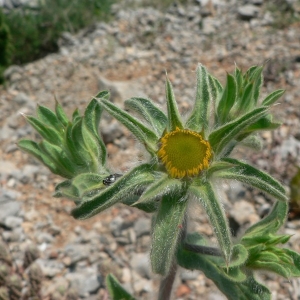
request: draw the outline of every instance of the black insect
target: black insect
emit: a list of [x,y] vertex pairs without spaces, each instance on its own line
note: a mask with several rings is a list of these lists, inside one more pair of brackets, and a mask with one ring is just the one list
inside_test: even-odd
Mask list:
[[108,176],[103,180],[103,184],[107,186],[108,186],[114,183],[117,179],[118,178],[122,176],[122,174],[120,174],[114,173],[116,174],[112,174]]

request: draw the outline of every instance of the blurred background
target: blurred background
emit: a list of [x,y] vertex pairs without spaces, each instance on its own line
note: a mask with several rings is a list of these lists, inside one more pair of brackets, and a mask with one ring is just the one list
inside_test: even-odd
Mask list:
[[[18,150],[15,143],[21,138],[38,138],[35,133],[26,123],[21,113],[34,114],[37,103],[54,109],[55,96],[69,114],[77,107],[82,111],[92,97],[101,90],[108,89],[111,93],[111,100],[121,107],[126,99],[135,96],[152,98],[160,107],[165,108],[164,81],[166,70],[173,85],[181,113],[186,114],[193,103],[195,88],[195,72],[198,62],[203,65],[224,84],[227,72],[233,72],[235,65],[245,71],[252,65],[265,65],[261,99],[275,89],[283,88],[287,91],[272,110],[276,119],[284,123],[277,131],[260,133],[265,143],[262,150],[255,152],[242,148],[235,155],[270,173],[284,184],[290,195],[290,215],[283,232],[293,235],[288,245],[296,251],[300,251],[300,55],[300,0],[288,0],[147,0],[73,0],[0,0],[0,218],[0,296],[10,292],[10,299],[107,299],[104,282],[105,275],[112,272],[137,299],[155,299],[158,281],[150,272],[149,261],[151,216],[127,207],[117,206],[87,221],[76,221],[69,215],[73,202],[52,197],[55,185],[61,181],[33,158]],[[274,201],[260,192],[238,183],[224,184],[219,188],[235,239],[249,226],[267,214]],[[145,158],[144,152],[125,128],[104,113],[100,128],[108,150],[110,168],[117,173],[122,173]],[[224,299],[210,280],[206,279],[202,273],[182,271],[177,280],[178,284],[174,291],[174,299],[194,299],[215,300]],[[300,281],[296,279],[288,281],[271,274],[257,274],[272,291],[274,299],[300,299]],[[195,229],[205,235],[216,245],[211,228],[204,214],[192,208],[189,216],[195,220]]]

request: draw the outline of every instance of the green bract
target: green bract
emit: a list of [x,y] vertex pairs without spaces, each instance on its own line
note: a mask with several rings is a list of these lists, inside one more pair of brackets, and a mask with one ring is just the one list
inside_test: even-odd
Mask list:
[[[287,197],[281,184],[269,175],[244,162],[229,157],[233,149],[240,145],[247,145],[257,149],[261,144],[256,132],[262,130],[272,130],[280,125],[272,121],[269,107],[283,94],[284,90],[278,90],[268,95],[265,99],[259,100],[261,86],[263,82],[262,67],[258,66],[252,67],[243,74],[237,67],[233,74],[228,74],[225,86],[207,72],[205,66],[199,65],[197,69],[197,85],[194,106],[185,122],[179,114],[171,82],[166,78],[167,115],[149,99],[133,98],[125,101],[125,106],[129,113],[110,102],[108,92],[102,92],[95,96],[88,106],[83,117],[75,110],[72,121],[68,120],[59,104],[53,112],[44,107],[38,107],[37,117],[26,117],[29,123],[39,132],[43,139],[39,144],[28,140],[19,141],[19,146],[39,159],[54,173],[68,179],[56,186],[56,197],[64,196],[73,199],[76,205],[72,212],[74,218],[83,219],[91,217],[119,202],[150,212],[154,213],[152,233],[151,264],[153,272],[166,276],[172,271],[177,263],[188,269],[199,269],[212,279],[229,299],[270,299],[270,293],[267,288],[256,282],[253,273],[255,269],[266,269],[287,277],[300,275],[299,255],[291,250],[278,248],[276,244],[288,242],[289,236],[275,234],[284,222],[287,214]],[[273,197],[277,201],[273,209],[265,219],[250,228],[237,244],[233,245],[228,224],[221,201],[215,191],[216,178],[233,179],[257,188]],[[149,161],[139,165],[116,179],[112,173],[112,182],[108,181],[110,173],[106,163],[106,149],[98,131],[99,120],[103,109],[129,129],[150,154]],[[191,199],[196,200],[206,212],[219,244],[220,250],[207,247],[203,238],[199,234],[186,233],[187,209]],[[113,277],[108,280],[110,287],[116,282]]]

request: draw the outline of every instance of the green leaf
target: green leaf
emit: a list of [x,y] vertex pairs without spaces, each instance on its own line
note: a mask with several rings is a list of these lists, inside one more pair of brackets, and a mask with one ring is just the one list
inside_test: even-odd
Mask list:
[[238,136],[244,130],[249,126],[265,115],[267,111],[268,107],[259,107],[248,113],[222,126],[218,128],[209,135],[209,141],[214,151],[215,155],[219,155],[230,142],[232,140]]
[[157,211],[159,205],[159,201],[155,200],[145,203],[137,203],[138,200],[140,196],[138,195],[140,194],[138,191],[137,193],[133,195],[129,195],[128,197],[123,198],[121,203],[126,205],[131,206],[146,212],[149,213],[153,213]]
[[201,203],[207,214],[210,222],[218,241],[220,247],[226,261],[228,263],[230,262],[231,252],[231,238],[228,223],[219,199],[216,196],[212,186],[209,181],[201,186],[190,186],[189,189],[190,193]]
[[64,111],[63,108],[55,98],[55,111],[57,118],[64,127],[66,127],[69,121],[67,116]]
[[46,107],[39,105],[37,107],[37,115],[39,120],[47,126],[54,128],[57,132],[58,134],[62,134],[64,130],[64,129],[61,123],[58,119],[56,115],[56,114]]
[[228,299],[233,300],[237,299],[240,300],[271,300],[271,294],[269,290],[264,286],[257,282],[254,278],[251,272],[248,272],[246,280],[241,282],[233,281],[233,277],[229,276],[224,270],[219,267],[218,262],[212,257],[206,255],[202,255],[186,250],[180,247],[177,253],[177,261],[180,266],[187,269],[193,270],[195,269],[200,270],[204,273],[206,277],[212,280],[220,290]]
[[107,174],[86,173],[83,173],[78,175],[72,180],[72,184],[78,191],[78,197],[82,197],[96,190],[100,190],[104,188],[103,179],[104,179],[109,175]]
[[75,164],[70,160],[66,154],[61,148],[57,146],[52,144],[45,140],[43,140],[43,141],[39,143],[39,146],[42,151],[53,161],[59,170],[62,176],[69,179],[75,176],[77,172],[77,169]]
[[279,261],[279,260],[278,256],[274,253],[270,252],[272,251],[264,250],[266,251],[262,251],[259,253],[258,260],[262,262],[274,262],[278,263]]
[[188,202],[184,194],[180,193],[173,197],[163,196],[153,225],[152,234],[152,244],[150,256],[151,263],[153,272],[164,276],[168,274],[175,260],[175,255],[182,232],[181,227],[183,226],[185,214]]
[[273,104],[284,94],[285,90],[281,89],[277,90],[269,94],[262,102],[262,106],[269,106]]
[[272,121],[273,118],[271,114],[269,114],[265,116],[258,120],[247,128],[246,133],[247,134],[251,133],[255,131],[268,130],[273,130],[278,128],[281,124],[281,123]]
[[213,76],[209,74],[209,83],[210,85],[212,98],[213,100],[216,104],[215,106],[217,107],[223,92],[223,87],[221,83],[220,83],[218,79],[217,79]]
[[89,130],[96,136],[100,135],[99,134],[98,129],[101,116],[103,110],[101,106],[97,100],[96,99],[92,99],[88,105],[85,111],[84,116],[84,121]]
[[172,131],[176,130],[177,127],[181,129],[183,129],[183,127],[181,119],[179,114],[177,105],[172,85],[168,78],[166,78],[166,98],[167,102],[168,122],[168,131]]
[[94,162],[93,153],[90,153],[90,152],[86,146],[86,145],[82,130],[83,126],[82,124],[83,122],[82,118],[77,118],[77,122],[72,126],[70,140],[68,144],[69,147],[72,143],[72,148],[73,149],[69,148],[72,155],[76,157],[76,159],[75,163],[83,168],[81,172],[81,173],[88,172],[97,172],[97,170],[94,170]]
[[112,103],[102,98],[103,99],[98,99],[105,109],[110,114],[126,127],[136,136],[138,140],[146,146],[147,150],[150,150],[151,153],[155,153],[156,145],[158,141],[159,137],[152,131],[139,121],[123,110],[119,108]]
[[77,123],[82,117],[80,115],[78,108],[73,112],[72,117],[72,123]]
[[283,244],[287,242],[290,238],[290,236],[288,235],[277,235],[271,234],[266,232],[264,235],[250,235],[246,234],[242,237],[242,241],[243,245],[247,247],[248,249],[251,248],[255,247],[261,244],[263,245],[263,249],[269,248],[277,245],[278,244]]
[[215,172],[222,171],[230,168],[234,166],[235,165],[231,163],[226,161],[220,160],[218,161],[213,161],[207,170],[207,178],[211,178]]
[[49,142],[59,146],[62,144],[62,136],[54,129],[53,128],[46,125],[42,122],[37,119],[37,118],[30,116],[25,116],[25,117],[27,121],[43,138]]
[[167,195],[172,198],[172,197],[182,189],[182,184],[180,180],[171,178],[166,174],[160,178],[161,179],[156,180],[153,184],[149,186],[141,196],[139,200],[134,204],[148,203],[158,199],[164,195]]
[[214,173],[215,176],[221,178],[237,180],[247,184],[255,187],[273,196],[277,199],[281,201],[287,201],[288,199],[286,195],[285,190],[281,184],[276,180],[272,177],[266,173],[259,170],[247,164],[232,158],[225,158],[221,160],[233,164],[233,167],[225,170],[219,171]]
[[[86,149],[89,153],[91,158],[90,159],[89,170],[93,173],[99,172],[100,173],[105,173],[106,169],[102,167],[102,163],[103,159],[105,161],[102,156],[103,155],[102,148],[100,148],[99,144],[99,140],[88,128],[85,122],[82,122],[82,135],[84,143]],[[103,143],[104,149],[106,148],[105,147]],[[105,155],[106,155],[106,151],[105,150]]]
[[135,300],[135,298],[126,291],[118,281],[112,274],[108,274],[106,277],[106,281],[105,281],[111,300]]
[[300,202],[300,167],[298,167],[298,171],[297,172],[292,178],[290,181],[289,188],[290,186],[290,198],[292,210],[294,208],[299,208]]
[[55,192],[53,196],[54,197],[58,198],[63,197],[70,198],[68,199],[74,200],[75,203],[79,203],[80,201],[79,192],[77,188],[73,185],[71,180],[66,180],[56,185],[55,190]]
[[278,274],[283,277],[288,278],[290,277],[290,274],[289,269],[285,268],[281,263],[279,263],[271,261],[262,261],[258,260],[250,266],[255,269],[267,270]]
[[[251,102],[253,103],[253,106],[250,106],[251,109],[257,105],[258,100],[260,92],[263,82],[263,76],[262,72],[263,70],[263,66],[254,66],[254,67],[249,69],[248,72],[250,69],[249,79],[253,84],[253,89]],[[247,73],[246,74],[247,76]]]
[[236,78],[237,86],[237,96],[239,99],[242,95],[243,91],[244,80],[244,77],[241,70],[236,67],[234,73],[234,77]]
[[25,139],[18,141],[18,147],[24,151],[32,155],[42,162],[45,166],[49,168],[52,173],[59,175],[61,175],[61,173],[59,169],[53,160],[51,159],[41,150],[39,145],[35,142],[30,140]]
[[243,239],[246,238],[258,236],[263,235],[261,236],[267,235],[271,233],[276,233],[279,228],[284,224],[287,217],[288,209],[288,203],[286,202],[281,202],[277,201],[274,205],[271,211],[265,218],[258,222],[253,225],[247,229],[244,236],[243,235]]
[[105,90],[101,91],[93,98],[103,98],[107,100],[108,100],[110,96],[110,92]]
[[72,214],[74,218],[79,219],[86,219],[91,217],[99,213],[117,203],[122,201],[124,197],[126,197],[131,194],[133,194],[141,187],[151,183],[154,179],[151,173],[152,167],[147,164],[143,164],[133,169],[119,179],[112,185],[106,188],[100,193],[94,197],[88,199],[72,210]]
[[285,248],[281,250],[284,250],[285,254],[286,254],[292,259],[293,263],[288,265],[291,273],[290,276],[295,277],[299,277],[300,275],[300,254],[296,252]]
[[203,65],[199,64],[197,68],[197,80],[196,97],[194,107],[186,123],[186,127],[190,129],[198,132],[202,131],[207,132],[209,125],[210,115],[211,111],[211,107],[213,104],[214,99],[213,98],[212,89],[215,89],[215,86],[211,80],[209,80],[209,75],[206,68]]
[[257,151],[261,151],[263,146],[262,140],[259,136],[251,135],[246,137],[239,143],[242,145],[246,147],[248,147]]
[[231,268],[243,266],[248,258],[248,252],[246,248],[241,244],[237,244],[232,247],[232,255],[229,264],[226,264],[226,261],[224,264],[220,264],[220,266],[227,269],[228,267],[229,269]]
[[235,110],[234,114],[237,115],[248,112],[248,111],[253,109],[255,107],[255,103],[253,95],[254,91],[254,83],[250,82],[244,87],[242,97],[237,101]]
[[138,98],[134,97],[129,99],[125,101],[125,107],[130,109],[134,111],[140,115],[147,121],[149,125],[151,125],[157,135],[157,136],[161,136],[166,128],[167,126],[167,118],[165,114],[157,107],[155,106],[151,100],[142,98]]
[[[105,166],[106,162],[107,153],[106,151],[106,147],[98,131],[101,115],[103,110],[99,103],[96,99],[93,99],[86,108],[83,120],[84,125],[83,127],[83,131],[86,131],[85,126],[89,129],[88,130],[94,135],[89,137],[90,140],[93,141],[94,154],[97,156],[97,160],[100,165]],[[87,144],[87,139],[85,139]],[[104,96],[106,95],[105,93]],[[93,146],[88,146],[91,147]]]
[[257,106],[257,103],[261,87],[263,82],[263,78],[262,74],[263,66],[254,66],[249,68],[244,75],[239,71],[236,72],[235,75],[237,79],[238,91],[238,95],[237,100],[232,111],[233,115],[238,115],[242,113],[246,113],[253,109]]
[[223,124],[229,120],[229,113],[235,102],[237,97],[237,85],[236,80],[234,76],[230,74],[227,74],[227,81],[225,86],[223,90],[223,93],[218,104],[217,109],[218,122],[219,124]]
[[[85,161],[83,161],[82,157],[80,154],[79,150],[76,146],[72,133],[74,125],[70,122],[69,122],[66,128],[65,137],[65,147],[69,157],[77,166],[81,166],[83,171],[86,167]],[[80,127],[79,127],[80,129],[82,128]]]

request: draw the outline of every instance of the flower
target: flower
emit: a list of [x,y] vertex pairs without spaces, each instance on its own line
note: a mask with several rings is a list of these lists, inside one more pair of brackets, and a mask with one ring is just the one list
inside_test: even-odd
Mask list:
[[[152,232],[152,243],[151,258],[152,268],[155,273],[164,275],[168,273],[172,265],[186,215],[189,199],[195,199],[205,210],[213,229],[226,262],[231,260],[232,246],[229,226],[220,200],[215,192],[215,178],[221,178],[237,180],[260,189],[280,201],[287,201],[284,188],[274,178],[246,163],[230,157],[233,149],[241,144],[257,148],[261,145],[259,138],[255,135],[257,131],[275,129],[279,124],[272,121],[272,116],[269,112],[269,107],[283,94],[284,90],[277,90],[269,95],[259,103],[259,94],[263,79],[261,66],[252,67],[243,74],[237,67],[233,74],[227,74],[227,81],[224,88],[218,80],[208,73],[204,66],[199,65],[197,69],[197,82],[195,104],[186,121],[179,114],[171,82],[166,79],[166,93],[167,115],[150,100],[142,98],[132,98],[125,101],[126,108],[135,112],[138,118],[118,107],[108,100],[108,92],[101,92],[92,100],[93,106],[81,117],[75,118],[73,125],[67,125],[77,130],[81,143],[76,142],[76,134],[64,134],[60,136],[62,153],[66,156],[75,157],[76,161],[74,178],[70,179],[71,169],[67,173],[69,179],[56,187],[56,196],[66,196],[73,199],[77,205],[71,213],[75,218],[82,219],[91,217],[119,202],[150,212],[155,213]],[[105,110],[130,130],[150,154],[149,161],[141,164],[121,176],[112,176],[106,165],[106,150],[96,128],[100,118],[100,113],[95,117],[93,109],[99,111]],[[85,157],[91,162],[85,162],[86,170],[78,175],[80,168],[80,160]],[[25,150],[35,154],[35,149],[29,149],[24,142],[19,144]],[[54,168],[55,162],[47,165]],[[83,155],[85,149],[88,154]]]
[[[130,130],[145,147],[151,156],[150,161],[135,168],[126,174],[107,190],[115,190],[113,200],[107,199],[102,204],[97,203],[91,210],[91,203],[85,202],[80,205],[73,212],[73,216],[81,218],[89,217],[102,210],[108,203],[113,204],[118,197],[119,202],[128,192],[136,197],[136,201],[130,205],[142,208],[148,207],[155,207],[156,216],[153,228],[153,241],[151,254],[152,268],[156,273],[166,274],[171,266],[172,260],[180,234],[178,227],[184,220],[189,199],[195,198],[205,209],[219,243],[222,252],[226,261],[230,260],[232,248],[229,227],[221,203],[214,190],[214,181],[216,177],[238,180],[258,188],[282,201],[288,200],[284,190],[280,184],[270,176],[245,163],[229,157],[233,149],[244,141],[253,146],[257,146],[259,138],[253,134],[258,130],[272,129],[279,124],[272,122],[272,117],[269,112],[269,106],[275,102],[282,94],[282,89],[271,94],[258,105],[259,90],[262,83],[262,67],[252,67],[244,74],[237,68],[234,75],[227,74],[227,85],[223,88],[219,81],[208,73],[204,66],[199,65],[197,69],[197,83],[195,104],[188,119],[184,122],[179,114],[171,82],[166,78],[166,89],[167,116],[149,99],[133,98],[125,101],[125,106],[133,111],[145,121],[142,122],[127,112],[117,107],[107,99],[97,99],[102,107]],[[102,197],[97,195],[97,201]]]
[[164,134],[160,140],[161,145],[157,154],[161,161],[165,166],[170,176],[174,178],[180,178],[200,175],[201,171],[208,168],[210,159],[212,155],[212,151],[209,142],[203,139],[202,134],[186,129],[181,129],[177,127],[175,130]]

